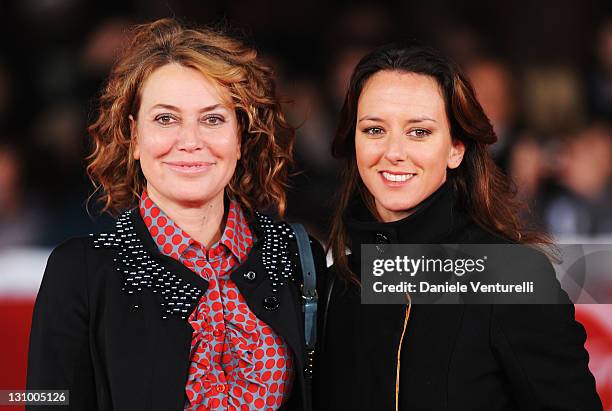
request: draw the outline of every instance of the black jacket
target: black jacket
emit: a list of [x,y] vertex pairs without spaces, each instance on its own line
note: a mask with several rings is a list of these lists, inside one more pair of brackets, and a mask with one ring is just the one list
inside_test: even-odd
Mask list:
[[[137,210],[133,210],[111,234],[69,240],[54,250],[49,259],[35,306],[30,340],[27,389],[70,389],[70,410],[182,410],[185,403],[185,386],[189,370],[192,329],[187,319],[208,286],[207,282],[177,261],[159,252]],[[304,325],[300,293],[301,273],[294,240],[287,240],[293,276],[281,286],[262,262],[262,251],[270,234],[256,222],[250,222],[257,239],[246,262],[232,272],[231,276],[254,314],[273,328],[286,342],[293,352],[295,375],[292,395],[284,409],[309,410],[310,402],[306,395],[308,382],[304,376]],[[138,264],[148,257],[158,273],[146,279]],[[319,244],[311,240],[314,256],[320,272],[324,269],[324,255]],[[134,259],[127,261],[120,256],[120,249],[129,254],[134,253]],[[36,406],[31,409],[42,410],[46,407]],[[117,271],[117,264],[122,264],[121,271]],[[62,409],[53,405],[50,410]]]
[[[559,295],[567,304],[549,305],[361,305],[359,287],[336,278],[327,310],[324,346],[315,375],[315,402],[317,410],[416,410],[491,411],[514,410],[601,410],[602,406],[595,390],[595,381],[588,368],[588,354],[584,347],[586,336],[584,329],[574,318],[574,308],[554,277],[551,265],[550,280],[551,287],[557,287]],[[376,223],[361,203],[353,204],[344,216],[353,252],[348,258],[352,271],[359,274],[360,244],[382,243],[501,243],[505,241],[483,230],[457,208],[452,192],[445,184],[418,208],[413,215],[393,223]]]

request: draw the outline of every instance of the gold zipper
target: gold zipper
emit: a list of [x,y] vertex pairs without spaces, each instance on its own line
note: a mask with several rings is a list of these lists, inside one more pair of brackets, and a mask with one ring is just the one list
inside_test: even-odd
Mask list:
[[395,398],[395,410],[398,411],[399,409],[399,385],[400,383],[401,353],[403,341],[407,326],[410,314],[411,308],[411,297],[407,292],[406,294],[408,301],[408,305],[406,309],[405,316],[401,338],[397,353],[396,377]]

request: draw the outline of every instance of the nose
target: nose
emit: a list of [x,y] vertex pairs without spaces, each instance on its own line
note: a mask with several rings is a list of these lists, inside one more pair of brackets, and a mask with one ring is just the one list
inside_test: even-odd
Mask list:
[[392,132],[394,133],[390,133],[387,139],[387,143],[385,152],[384,156],[387,160],[393,164],[396,164],[405,161],[407,155],[406,152],[407,148],[406,146],[408,143],[402,133]]
[[192,122],[187,122],[180,128],[177,144],[177,149],[189,152],[199,150],[204,146],[204,142],[203,138],[200,134],[199,125],[197,121]]

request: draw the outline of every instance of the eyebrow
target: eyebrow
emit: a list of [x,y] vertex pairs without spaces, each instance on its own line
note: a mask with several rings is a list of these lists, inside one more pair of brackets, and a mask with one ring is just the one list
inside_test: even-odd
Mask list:
[[[410,119],[406,122],[410,124],[413,123],[418,123],[426,121],[437,122],[437,121],[429,117],[425,116],[420,116],[422,117],[416,117]],[[383,122],[385,121],[381,118],[367,115],[362,117],[357,121],[360,122],[365,120],[379,122]]]
[[[166,104],[157,104],[152,107],[149,111],[151,111],[158,108],[166,109],[176,111],[182,111],[177,107],[172,105]],[[210,106],[205,107],[199,110],[201,112],[206,112],[214,110],[220,108],[226,109],[226,107],[222,104],[218,103]]]

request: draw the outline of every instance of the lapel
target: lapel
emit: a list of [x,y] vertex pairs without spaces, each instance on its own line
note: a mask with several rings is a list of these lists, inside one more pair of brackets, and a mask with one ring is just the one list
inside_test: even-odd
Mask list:
[[[310,403],[310,398],[307,398],[308,392],[305,386],[306,382],[303,371],[304,367],[305,346],[302,311],[301,306],[302,297],[297,285],[301,283],[301,274],[299,265],[292,264],[292,280],[287,281],[282,285],[272,287],[277,280],[270,278],[273,273],[268,272],[262,261],[266,235],[276,241],[283,237],[274,232],[266,232],[259,219],[252,219],[249,224],[258,240],[254,245],[246,261],[230,275],[252,311],[256,316],[267,324],[280,336],[284,339],[293,354],[295,380],[293,386],[292,405],[286,404],[290,409],[303,409],[304,405]],[[295,263],[297,254],[297,249],[293,241],[288,241],[289,258]],[[279,264],[277,259],[276,273],[281,272],[283,268]]]
[[[183,409],[186,400],[185,387],[190,366],[192,329],[187,319],[193,311],[208,288],[208,282],[174,259],[163,254],[159,251],[137,209],[130,213],[130,219],[139,238],[150,257],[169,272],[177,276],[182,282],[183,286],[197,287],[200,291],[199,297],[186,307],[187,312],[183,319],[177,315],[166,315],[161,307],[162,299],[159,291],[155,293],[150,292],[148,297],[153,300],[149,305],[150,309],[145,312],[146,322],[150,328],[146,334],[152,339],[142,343],[149,346],[151,369],[150,379],[151,405],[151,410]],[[168,287],[178,286],[168,282]]]
[[[161,253],[152,238],[137,208],[130,212],[130,219],[139,238],[141,240],[145,250],[157,261],[173,273],[179,276],[183,281],[200,289],[203,295],[206,291],[208,287],[208,282],[185,266],[178,261]],[[189,315],[195,309],[197,302],[189,306]]]
[[272,289],[272,285],[267,273],[261,261],[261,251],[262,241],[258,241],[253,247],[246,261],[231,273],[230,278],[234,281],[249,307],[256,316],[270,326],[278,335],[282,337],[291,349],[294,355],[295,369],[299,371],[302,367],[304,350],[304,332],[300,325],[303,323],[300,303],[301,297],[295,284],[291,281],[278,288],[275,293]]

